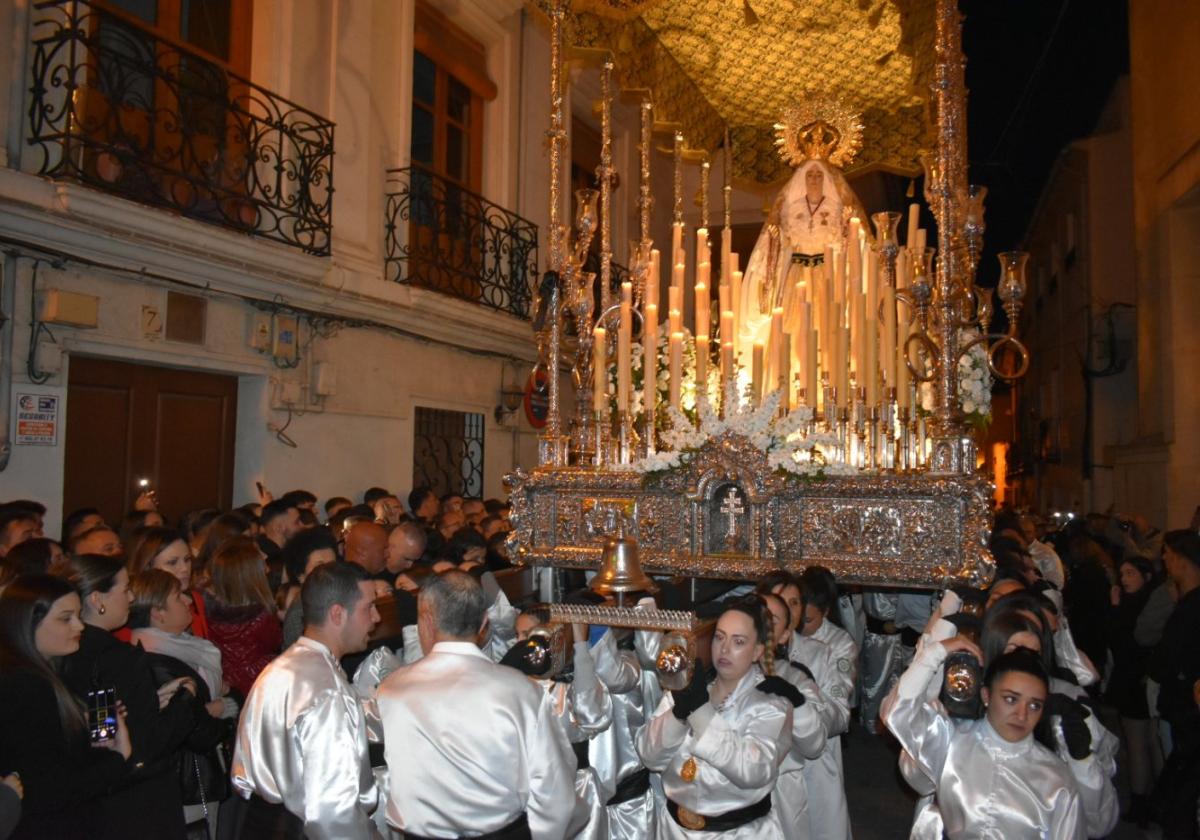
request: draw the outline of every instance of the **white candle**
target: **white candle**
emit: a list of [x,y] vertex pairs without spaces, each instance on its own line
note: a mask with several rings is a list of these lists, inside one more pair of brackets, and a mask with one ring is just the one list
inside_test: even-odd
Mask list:
[[[656,410],[657,392],[657,358],[658,308],[656,303],[650,303],[645,306],[645,322],[643,330],[643,353],[642,357],[643,369],[643,410],[646,417],[653,418]],[[654,426],[651,418],[650,427]]]
[[807,335],[809,363],[806,372],[806,381],[807,401],[809,406],[816,409],[820,395],[817,359],[818,349],[818,333],[814,330]]
[[608,408],[607,381],[608,381],[607,366],[606,330],[598,325],[593,331],[593,411],[603,414],[607,414]]
[[781,337],[778,367],[778,381],[781,392],[780,406],[785,413],[791,409],[791,369],[790,362],[791,334],[783,333]]
[[660,253],[658,249],[651,249],[649,276],[644,293],[644,303],[657,305],[659,301],[660,267]]
[[784,343],[784,336],[783,323],[784,311],[781,307],[777,307],[772,310],[767,357],[766,385],[764,394],[772,392],[777,386],[782,367],[781,363],[783,356],[788,350]]
[[838,368],[839,385],[838,392],[838,408],[844,408],[848,403],[848,397],[849,383],[848,379],[849,367],[847,360],[849,349],[849,329],[842,326],[839,330],[838,343],[838,353],[840,360],[840,364]]
[[886,285],[883,290],[883,314],[884,318],[881,357],[883,364],[883,374],[888,387],[896,387],[896,370],[897,354],[896,350],[897,332],[897,322],[895,290]]
[[617,405],[619,411],[627,411],[630,405],[631,385],[631,350],[632,328],[632,283],[626,282],[621,284],[621,297],[618,339],[618,382]]
[[707,337],[710,329],[711,308],[706,284],[698,281],[695,285],[694,291],[695,299],[695,309],[694,334],[698,337],[702,336]]
[[682,370],[682,354],[683,332],[671,332],[669,339],[669,398],[671,406],[678,409],[680,405],[680,401]]
[[723,399],[729,383],[734,375],[733,356],[733,341],[723,341],[721,345],[721,369],[722,391],[722,399]]
[[[741,301],[743,273],[738,270],[734,270],[731,274],[731,307],[733,314],[733,331],[731,334],[735,341],[737,334],[740,329],[741,307]],[[736,356],[736,344],[735,346],[735,358]],[[734,258],[736,261],[736,254]]]
[[708,367],[710,347],[710,341],[707,335],[696,336],[695,343],[696,364],[695,369],[695,381],[697,397],[707,396]]
[[721,262],[721,276],[724,282],[728,283],[734,268],[731,264],[732,244],[732,229],[728,226],[724,226],[722,233]]
[[677,288],[682,289],[684,285],[686,266],[681,260],[674,263],[671,284],[671,288]]
[[762,341],[755,341],[753,346],[752,357],[752,369],[751,398],[756,403],[760,402],[762,397],[763,372],[764,356],[764,345]]
[[671,255],[672,265],[682,263],[684,259],[682,246],[683,226],[683,222],[674,222],[672,226]]
[[909,208],[907,227],[907,233],[905,243],[910,250],[914,247],[917,235],[917,231],[920,226],[919,217],[919,205],[916,203],[910,203]]

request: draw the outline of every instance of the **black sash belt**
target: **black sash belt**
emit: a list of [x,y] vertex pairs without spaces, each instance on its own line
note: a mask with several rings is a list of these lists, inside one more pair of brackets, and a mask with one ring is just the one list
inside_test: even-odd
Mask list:
[[289,811],[284,805],[271,803],[255,794],[251,796],[240,816],[240,827],[235,834],[239,837],[270,838],[274,840],[304,840],[304,821]]
[[590,768],[589,751],[589,740],[571,743],[571,747],[577,759],[577,770],[584,770]]
[[680,807],[676,802],[668,799],[668,809],[672,817],[680,826],[690,830],[717,831],[728,831],[750,823],[768,814],[771,809],[771,796],[769,795],[758,802],[742,808],[715,815],[701,815]]
[[619,781],[614,794],[605,804],[609,807],[619,805],[644,795],[650,785],[650,771],[644,767]]
[[[473,835],[469,840],[532,840],[526,813],[522,813],[511,823],[497,830],[481,835]],[[433,840],[405,831],[402,836],[406,840]],[[460,837],[455,840],[468,840]]]

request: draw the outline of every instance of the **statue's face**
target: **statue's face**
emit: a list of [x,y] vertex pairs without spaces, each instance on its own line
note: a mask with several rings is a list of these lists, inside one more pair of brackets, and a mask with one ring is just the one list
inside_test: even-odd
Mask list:
[[819,193],[823,191],[824,174],[819,166],[810,166],[805,175],[805,183],[808,190]]

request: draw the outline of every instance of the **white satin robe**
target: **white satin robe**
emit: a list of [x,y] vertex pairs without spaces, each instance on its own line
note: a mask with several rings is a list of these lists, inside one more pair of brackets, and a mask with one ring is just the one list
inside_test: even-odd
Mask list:
[[822,700],[819,688],[809,676],[788,662],[777,661],[774,666],[775,673],[795,686],[805,696],[805,703],[792,709],[792,721],[791,742],[780,768],[779,778],[772,799],[773,808],[778,812],[784,836],[788,840],[811,840],[809,809],[812,805],[803,769],[808,763],[819,758],[826,747],[826,732],[820,709]]
[[377,836],[370,817],[380,799],[368,756],[368,723],[362,700],[346,679],[339,664],[324,645],[304,635],[265,668],[253,685],[242,711],[231,770],[232,788],[245,799],[254,794],[273,804],[281,803],[304,822],[305,837],[315,840],[352,840]]
[[[682,722],[673,715],[673,695],[666,694],[650,722],[637,734],[638,752],[649,769],[661,772],[665,796],[693,813],[715,815],[755,804],[774,790],[780,765],[791,744],[791,704],[787,700],[757,691],[755,687],[763,678],[763,672],[754,665],[729,696],[723,712],[707,702]],[[674,840],[716,839],[727,840],[784,840],[778,813],[773,808],[767,815],[728,832],[692,831],[679,826],[663,806],[656,814],[658,837]],[[693,782],[685,781],[679,773],[687,759],[694,758],[698,772]]]
[[925,646],[900,679],[894,699],[885,712],[884,721],[923,774],[935,781],[937,807],[947,840],[1086,840],[1086,821],[1078,789],[1066,763],[1029,736],[1017,743],[1009,742],[996,733],[987,719],[952,721],[926,694],[947,657],[944,646],[937,644]]
[[[592,650],[597,676],[608,690],[612,699],[613,715],[612,726],[592,739],[589,745],[589,760],[607,794],[605,802],[611,798],[620,781],[642,770],[644,766],[636,750],[635,735],[646,721],[642,684],[642,667],[635,652],[618,648],[614,633],[609,629]],[[643,795],[619,804],[606,806],[608,818],[608,837],[612,840],[655,840],[654,801],[653,791],[648,788]]]
[[[1114,830],[1119,819],[1120,805],[1113,781],[1116,770],[1116,757],[1120,746],[1119,739],[1100,722],[1094,711],[1086,720],[1091,737],[1091,754],[1082,760],[1075,760],[1070,757],[1058,723],[1053,726],[1056,742],[1056,753],[1068,766],[1079,790],[1086,820],[1088,837],[1105,837]],[[1086,691],[1079,686],[1052,676],[1050,692],[1064,694],[1076,700],[1086,696]]]
[[[1081,760],[1071,758],[1061,734],[1061,725],[1056,721],[1052,728],[1056,741],[1055,753],[1069,768],[1078,788],[1089,837],[1105,837],[1115,829],[1119,816],[1119,799],[1113,783],[1119,741],[1093,713],[1086,721],[1091,735],[1092,754]],[[933,800],[933,780],[923,775],[917,762],[905,752],[901,752],[899,765],[902,776],[921,798],[916,806],[910,840],[942,840],[942,827],[939,812]],[[956,628],[948,620],[933,621],[918,645],[917,656],[928,660],[927,647],[956,635]],[[1087,695],[1080,686],[1052,676],[1050,683],[1050,693],[1062,693],[1077,700]],[[942,710],[937,698],[940,692],[943,671],[940,665],[931,678],[927,690],[926,700]],[[881,707],[884,714],[896,700],[898,689],[894,689]],[[1068,629],[1060,625],[1059,633],[1064,633],[1068,641],[1063,648],[1068,651],[1075,648]],[[1085,667],[1082,660],[1072,660],[1068,655],[1065,661],[1076,663],[1072,670]],[[1056,634],[1056,649],[1060,645]]]
[[[597,678],[594,659],[587,642],[575,642],[573,654],[574,675],[571,682],[538,679],[532,680],[551,697],[554,714],[571,744],[588,742],[597,735],[611,728],[613,717],[613,702],[607,689]],[[607,791],[596,771],[590,767],[576,770],[574,811],[565,836],[579,840],[603,840],[607,835],[607,815],[605,804],[611,792]]]
[[465,642],[438,642],[427,656],[390,674],[378,688],[378,705],[383,724],[390,785],[386,807],[390,826],[429,837],[491,832],[507,825],[525,812],[534,840],[560,840],[565,836],[575,805],[575,758],[549,695],[515,669],[493,663],[476,645]]
[[789,660],[801,662],[809,668],[820,691],[818,709],[825,727],[827,741],[821,754],[812,761],[805,762],[803,769],[809,800],[808,815],[810,836],[815,840],[850,840],[851,829],[845,790],[840,735],[848,729],[850,717],[849,700],[856,677],[857,652],[849,634],[827,621],[812,637],[794,633],[789,649]]
[[[642,667],[641,682],[641,689],[647,722],[661,703],[664,693],[657,675],[657,658],[661,650],[665,635],[662,631],[635,631],[635,652]],[[660,772],[652,772],[650,782],[656,809],[666,807]],[[637,607],[655,608],[656,604],[654,598],[648,597],[640,600]]]

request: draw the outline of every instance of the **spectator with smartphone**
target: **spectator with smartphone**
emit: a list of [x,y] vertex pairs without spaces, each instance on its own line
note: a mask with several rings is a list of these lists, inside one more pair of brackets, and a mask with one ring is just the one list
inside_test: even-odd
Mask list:
[[76,653],[84,627],[80,617],[81,603],[79,595],[67,581],[44,575],[29,575],[12,582],[0,596],[0,707],[4,711],[0,730],[0,771],[7,785],[13,775],[22,794],[21,815],[11,838],[94,838],[96,800],[122,780],[132,767],[130,738],[123,714],[117,714],[115,738],[92,743],[82,705],[71,693],[55,671],[55,663]]
[[122,559],[97,555],[71,556],[68,566],[68,578],[81,596],[81,615],[84,625],[78,651],[63,660],[63,681],[77,698],[86,698],[89,691],[111,688],[128,709],[133,747],[140,759],[139,766],[120,787],[100,799],[93,838],[184,837],[182,800],[174,769],[176,753],[197,722],[192,701],[196,685],[185,679],[158,685],[143,650],[118,640],[112,633],[127,623],[130,603],[129,576]]

